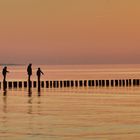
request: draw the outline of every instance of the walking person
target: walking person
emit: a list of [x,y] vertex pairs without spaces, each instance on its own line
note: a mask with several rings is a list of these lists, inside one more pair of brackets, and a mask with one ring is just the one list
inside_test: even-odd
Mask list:
[[41,70],[42,69],[38,68],[37,73],[36,72],[38,79],[39,82],[40,80],[41,75],[45,75],[44,74]]
[[7,67],[5,66],[2,71],[3,79],[3,85],[4,95],[6,95],[6,91],[7,87],[6,76],[8,72],[9,74],[9,71],[7,71]]
[[6,76],[8,72],[9,74],[9,71],[7,71],[7,67],[6,65],[3,69],[2,73],[3,75],[3,82],[6,82]]

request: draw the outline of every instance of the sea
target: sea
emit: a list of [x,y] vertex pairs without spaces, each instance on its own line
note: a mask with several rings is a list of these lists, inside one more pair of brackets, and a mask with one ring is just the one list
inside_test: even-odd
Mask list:
[[[3,88],[0,89],[0,140],[119,140],[136,140],[140,139],[140,86],[129,86],[127,87],[76,87],[54,88],[41,88],[40,93],[36,88],[32,88],[29,97],[29,92],[27,88],[18,88],[3,90]],[[99,64],[97,65],[33,65],[33,74],[30,80],[37,80],[36,72],[39,66],[44,73],[41,78],[41,80],[91,80],[130,79],[134,79],[132,78],[140,79],[140,64],[113,64],[103,65]],[[27,80],[27,65],[7,65],[9,73],[7,75],[7,81],[23,81]],[[2,74],[0,74],[0,81],[2,81]],[[3,67],[4,66],[0,66],[1,72]]]

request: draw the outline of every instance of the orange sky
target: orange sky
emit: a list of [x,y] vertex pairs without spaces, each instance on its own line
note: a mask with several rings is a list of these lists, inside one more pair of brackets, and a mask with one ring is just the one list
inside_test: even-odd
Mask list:
[[0,63],[26,63],[31,62],[37,64],[86,64],[103,63],[140,63],[140,0],[4,0],[0,2]]

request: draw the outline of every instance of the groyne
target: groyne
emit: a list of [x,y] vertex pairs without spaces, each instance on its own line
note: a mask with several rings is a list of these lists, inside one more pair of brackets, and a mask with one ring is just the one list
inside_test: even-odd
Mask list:
[[[60,88],[77,87],[121,87],[136,86],[140,86],[140,79],[114,79],[112,80],[56,80],[44,81],[40,81],[40,84],[39,84],[41,88]],[[26,81],[6,81],[5,84],[6,88],[27,88],[28,86],[28,82]],[[34,88],[38,87],[38,82],[36,81],[31,81],[30,87]],[[0,82],[0,88],[2,88],[3,84],[3,82]]]

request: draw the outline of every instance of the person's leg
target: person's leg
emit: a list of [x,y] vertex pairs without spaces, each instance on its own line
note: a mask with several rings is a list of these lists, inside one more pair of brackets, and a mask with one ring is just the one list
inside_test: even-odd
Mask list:
[[28,87],[31,88],[31,84],[30,75],[28,75]]
[[4,75],[4,78],[3,80],[5,83],[6,79],[6,75]]

